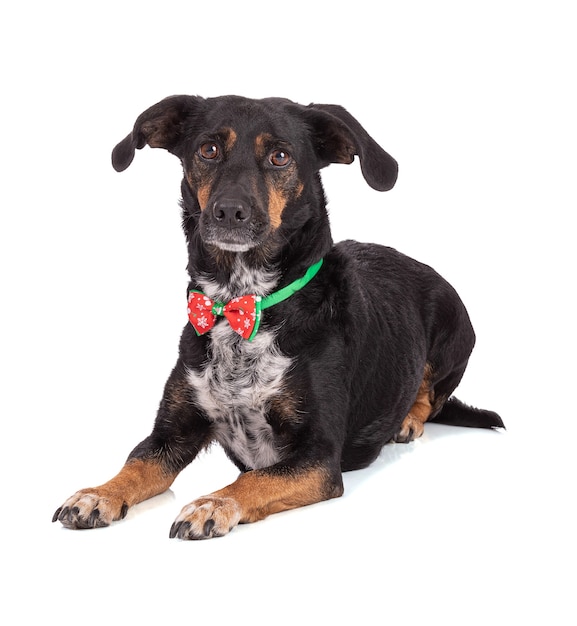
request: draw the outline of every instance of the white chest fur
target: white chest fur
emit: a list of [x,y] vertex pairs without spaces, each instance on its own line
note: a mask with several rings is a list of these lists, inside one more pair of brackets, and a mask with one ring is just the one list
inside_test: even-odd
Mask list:
[[281,354],[275,346],[274,332],[261,330],[251,342],[241,339],[223,319],[212,329],[211,355],[201,371],[188,371],[188,381],[196,392],[197,402],[214,424],[216,439],[249,468],[256,469],[272,465],[280,459],[275,444],[272,429],[265,417],[271,398],[282,390],[284,374],[291,365],[291,359]]
[[[224,319],[219,321],[211,331],[210,349],[206,362],[200,370],[188,371],[188,382],[195,389],[197,403],[215,425],[215,438],[247,467],[253,469],[268,467],[281,459],[275,443],[273,431],[266,418],[270,400],[283,389],[283,379],[292,362],[277,349],[274,331],[259,330],[251,342],[240,337]],[[232,282],[243,285],[239,291],[261,294],[269,291],[276,281],[274,273],[245,272],[239,265]],[[198,277],[205,293],[211,297],[226,300],[240,294],[224,286],[220,286]]]

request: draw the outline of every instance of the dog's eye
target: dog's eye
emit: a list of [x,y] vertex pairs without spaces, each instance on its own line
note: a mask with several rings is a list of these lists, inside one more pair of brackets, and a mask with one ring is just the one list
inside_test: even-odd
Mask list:
[[269,162],[273,165],[277,167],[283,167],[287,165],[292,161],[291,157],[289,153],[285,151],[280,149],[276,149],[271,152],[269,156]]
[[198,151],[201,157],[207,160],[211,160],[216,158],[219,154],[219,150],[218,146],[214,143],[210,142],[206,142],[200,146]]

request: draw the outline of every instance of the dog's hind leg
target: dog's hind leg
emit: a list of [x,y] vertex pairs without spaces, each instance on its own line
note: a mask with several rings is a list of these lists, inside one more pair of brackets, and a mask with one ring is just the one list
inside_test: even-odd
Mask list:
[[423,379],[420,386],[415,400],[409,412],[402,422],[399,432],[394,436],[393,441],[399,443],[408,443],[421,436],[424,431],[424,425],[433,411],[433,407],[431,402],[432,390],[431,383],[432,373],[432,369],[429,364],[426,364]]

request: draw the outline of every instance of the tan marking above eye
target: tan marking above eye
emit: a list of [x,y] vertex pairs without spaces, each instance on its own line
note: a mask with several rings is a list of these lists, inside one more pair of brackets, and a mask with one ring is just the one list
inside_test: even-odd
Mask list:
[[226,135],[225,144],[225,148],[227,152],[230,152],[235,144],[237,139],[237,133],[231,128],[223,129],[222,134]]
[[259,159],[264,158],[267,148],[267,144],[270,144],[273,138],[269,133],[260,133],[255,139],[255,153]]

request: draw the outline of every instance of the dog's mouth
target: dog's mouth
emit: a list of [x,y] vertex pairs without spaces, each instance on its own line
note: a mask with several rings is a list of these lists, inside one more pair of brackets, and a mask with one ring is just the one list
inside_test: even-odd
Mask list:
[[203,211],[200,220],[200,234],[204,243],[222,250],[233,252],[245,252],[263,244],[270,234],[270,222],[264,212],[248,201],[229,200],[225,198],[210,203],[208,208]]
[[244,228],[228,228],[212,224],[203,225],[201,221],[200,232],[202,239],[205,244],[217,247],[218,249],[233,252],[245,252],[262,244],[263,238],[256,233],[253,228],[248,227]]

